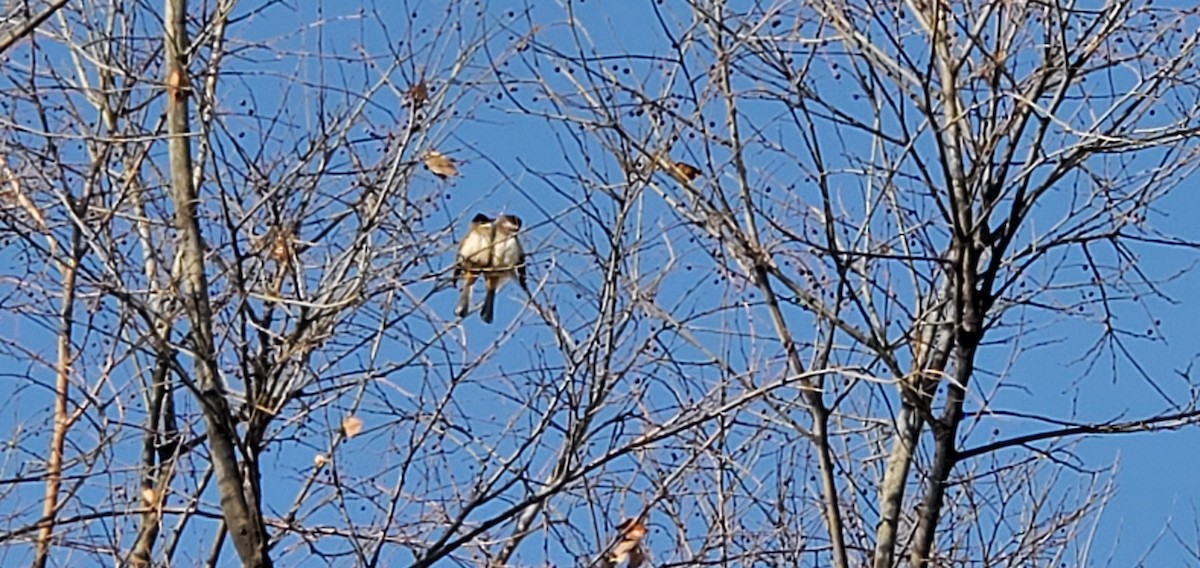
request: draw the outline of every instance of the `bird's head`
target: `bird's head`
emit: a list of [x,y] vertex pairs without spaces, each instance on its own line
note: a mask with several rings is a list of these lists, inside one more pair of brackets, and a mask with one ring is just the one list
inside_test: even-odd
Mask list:
[[502,231],[508,234],[512,234],[518,232],[522,226],[522,221],[518,216],[507,214],[501,214],[497,220],[497,228]]

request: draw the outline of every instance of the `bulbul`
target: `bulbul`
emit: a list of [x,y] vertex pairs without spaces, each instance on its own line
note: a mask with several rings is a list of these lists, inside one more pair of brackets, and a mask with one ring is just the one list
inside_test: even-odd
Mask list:
[[487,323],[493,322],[495,294],[506,279],[516,278],[522,288],[526,288],[526,272],[524,252],[517,236],[522,224],[520,218],[513,215],[501,215],[494,220],[483,214],[477,214],[472,220],[470,230],[460,243],[457,260],[457,269],[463,276],[462,288],[458,305],[455,313],[460,317],[465,317],[470,311],[472,286],[480,274],[485,281],[486,295],[480,313],[481,319]]
[[480,313],[481,319],[489,324],[493,321],[495,294],[506,279],[515,278],[523,289],[527,289],[526,277],[525,254],[517,236],[522,226],[522,220],[514,215],[502,214],[494,221],[491,265],[484,275],[486,294]]
[[465,317],[470,311],[472,288],[477,276],[490,266],[494,220],[484,214],[480,213],[475,215],[470,224],[470,230],[460,243],[456,260],[456,276],[462,277],[462,285],[459,301],[455,313],[460,317]]

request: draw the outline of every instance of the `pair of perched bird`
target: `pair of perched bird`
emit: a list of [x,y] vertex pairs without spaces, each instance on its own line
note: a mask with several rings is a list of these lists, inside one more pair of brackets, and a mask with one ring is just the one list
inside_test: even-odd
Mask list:
[[515,278],[523,289],[527,289],[525,255],[517,236],[522,226],[521,218],[504,213],[493,219],[480,212],[472,219],[469,231],[460,243],[456,263],[456,276],[462,277],[462,287],[455,314],[463,318],[470,312],[472,289],[476,279],[482,276],[487,291],[480,312],[481,319],[488,324],[493,321],[495,295],[500,286],[508,279]]

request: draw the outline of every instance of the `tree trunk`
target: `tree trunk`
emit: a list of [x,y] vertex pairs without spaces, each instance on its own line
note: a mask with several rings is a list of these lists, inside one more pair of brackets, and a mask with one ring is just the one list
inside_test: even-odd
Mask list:
[[175,211],[175,227],[178,232],[177,253],[181,258],[180,293],[191,324],[191,344],[195,358],[194,367],[200,405],[207,429],[207,439],[217,481],[223,515],[236,550],[245,567],[269,567],[272,563],[267,553],[265,526],[256,500],[247,496],[245,479],[236,455],[237,432],[218,373],[212,335],[212,318],[204,260],[204,245],[196,213],[197,197],[193,184],[187,97],[191,92],[184,59],[187,51],[186,17],[186,0],[166,0],[165,10],[166,76],[171,196]]

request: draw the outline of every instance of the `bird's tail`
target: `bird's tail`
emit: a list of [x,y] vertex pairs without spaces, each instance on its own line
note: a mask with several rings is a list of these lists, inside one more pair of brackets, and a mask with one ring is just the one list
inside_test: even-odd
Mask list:
[[469,313],[471,301],[473,280],[469,275],[462,280],[459,300],[454,313],[459,317],[464,317]]
[[480,312],[480,316],[483,321],[490,324],[493,320],[494,312],[494,303],[496,294],[496,290],[494,286],[490,285],[487,288],[485,297]]

